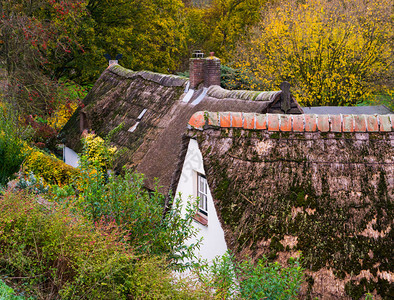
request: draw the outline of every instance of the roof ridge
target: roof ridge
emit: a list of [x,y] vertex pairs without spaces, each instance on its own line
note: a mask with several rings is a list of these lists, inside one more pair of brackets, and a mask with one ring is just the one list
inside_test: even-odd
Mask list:
[[184,87],[190,81],[186,78],[181,76],[170,74],[165,74],[148,71],[134,71],[126,68],[117,64],[115,64],[108,67],[107,70],[114,74],[127,78],[131,78],[140,77],[146,80],[154,82],[167,87],[175,87],[180,86]]
[[348,115],[344,114],[336,115],[298,114],[300,115],[280,114],[265,114],[234,112],[216,112],[200,111],[193,114],[188,123],[189,128],[203,130],[208,127],[233,128],[240,128],[252,130],[261,130],[291,132],[390,132],[394,131],[394,114],[380,115]]
[[270,101],[274,99],[281,91],[263,91],[241,90],[228,90],[221,87],[217,85],[213,85],[208,88],[207,95],[211,97],[219,99],[230,98],[251,101]]

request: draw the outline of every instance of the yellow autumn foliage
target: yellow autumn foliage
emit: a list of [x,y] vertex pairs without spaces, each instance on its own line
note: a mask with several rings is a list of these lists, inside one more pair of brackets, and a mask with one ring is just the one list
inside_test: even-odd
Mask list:
[[117,150],[117,147],[109,147],[106,141],[100,137],[94,134],[88,134],[83,138],[84,150],[84,156],[86,156],[87,161],[94,162],[98,164],[98,166],[105,168],[109,168],[113,158]]
[[78,174],[79,170],[70,166],[66,164],[61,160],[52,154],[49,154],[31,147],[26,147],[26,151],[29,153],[23,165],[25,173],[33,172],[35,176],[43,178],[44,184],[55,184],[61,186],[71,184],[74,176]]
[[251,39],[238,48],[236,56],[237,66],[256,79],[251,88],[270,90],[276,90],[282,81],[289,81],[292,86],[292,91],[299,103],[306,106],[331,105],[353,105],[372,98],[377,93],[390,94],[393,90],[392,82],[393,68],[393,19],[390,8],[393,3],[389,0],[357,0],[339,1],[312,0],[300,1],[293,0],[270,6],[264,13],[260,24],[255,28]]
[[67,122],[71,117],[75,110],[77,109],[78,105],[77,103],[65,103],[61,105],[61,106],[48,120],[48,125],[57,130],[60,130]]

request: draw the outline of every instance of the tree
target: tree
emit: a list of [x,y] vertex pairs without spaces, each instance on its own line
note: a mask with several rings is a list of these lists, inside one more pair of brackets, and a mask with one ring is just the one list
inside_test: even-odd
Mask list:
[[187,10],[187,20],[186,22],[188,29],[189,48],[195,49],[200,47],[207,52],[214,51],[225,63],[230,60],[232,52],[239,41],[243,38],[248,35],[248,31],[250,27],[257,24],[260,19],[260,13],[262,6],[268,1],[264,0],[213,0],[209,6],[201,7],[192,7]]
[[343,1],[335,0],[331,1],[313,0],[303,2],[295,1],[273,5],[262,18],[261,22],[254,30],[252,38],[240,47],[236,55],[239,67],[249,71],[260,82],[252,88],[267,89],[277,89],[280,83],[285,80],[289,81],[292,85],[292,90],[299,103],[310,106],[319,105],[353,105],[361,102],[378,92],[392,90],[393,59],[392,52],[392,40],[393,24],[390,15],[390,1],[367,1],[359,0]]
[[113,57],[119,53],[123,54],[122,65],[135,70],[139,70],[143,69],[167,73],[175,71],[178,67],[180,61],[185,52],[185,33],[183,27],[183,4],[181,0],[156,0],[152,1],[144,0],[121,1],[123,0],[107,1],[89,0],[87,4],[87,8],[90,13],[93,23],[95,35],[92,45],[97,48],[101,56],[92,59],[103,61],[102,54],[108,53]]
[[27,154],[24,148],[25,146],[22,140],[20,139],[23,135],[21,128],[18,123],[18,118],[12,112],[10,108],[5,106],[0,103],[0,187],[6,185],[9,180],[10,180],[19,169],[23,161]]
[[24,1],[20,0],[1,0],[0,5],[0,62],[7,72],[8,86],[5,100],[12,102],[14,108],[26,115],[40,116],[44,118],[52,113],[64,99],[58,97],[59,89],[58,79],[64,74],[68,64],[73,58],[73,52],[83,51],[78,35],[78,28],[86,13],[83,2],[76,0],[57,1],[53,0]]

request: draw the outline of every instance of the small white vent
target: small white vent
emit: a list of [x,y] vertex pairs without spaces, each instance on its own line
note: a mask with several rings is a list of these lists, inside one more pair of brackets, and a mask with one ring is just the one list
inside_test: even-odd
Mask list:
[[133,126],[128,129],[128,132],[134,132],[137,127],[138,126],[140,122],[138,120]]
[[141,112],[137,118],[136,122],[133,126],[128,129],[128,132],[134,132],[139,124],[141,120],[147,111],[147,109],[143,109],[143,111]]
[[144,109],[137,118],[137,121],[140,121],[144,115],[146,113],[147,109]]

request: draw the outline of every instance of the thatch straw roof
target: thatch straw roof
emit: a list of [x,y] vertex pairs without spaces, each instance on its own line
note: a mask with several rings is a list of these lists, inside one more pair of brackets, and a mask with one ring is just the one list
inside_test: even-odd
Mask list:
[[304,265],[307,269],[307,283],[303,288],[303,297],[330,299],[357,299],[368,289],[389,300],[394,280],[392,269],[394,264],[392,252],[393,238],[392,231],[394,188],[394,115],[284,115],[204,111],[195,113],[189,121],[189,138],[197,139],[203,158],[204,168],[218,216],[224,230],[227,247],[240,258],[249,256],[255,260],[263,255],[284,263],[290,257],[302,252]]
[[[81,150],[80,139],[81,132],[80,123],[82,114],[84,126],[101,136],[105,136],[113,129],[120,124],[124,124],[123,130],[114,136],[112,142],[119,148],[123,149],[124,153],[116,162],[116,169],[126,166],[145,174],[147,188],[153,188],[154,178],[158,178],[163,188],[162,192],[168,192],[176,166],[182,142],[182,136],[185,132],[188,120],[196,112],[201,110],[220,111],[234,111],[264,113],[272,110],[280,111],[281,103],[281,91],[271,92],[228,91],[216,86],[212,86],[206,91],[202,89],[196,91],[187,103],[183,101],[188,83],[188,79],[177,76],[154,73],[142,71],[134,72],[117,65],[112,65],[99,78],[92,89],[84,100],[85,107],[77,111],[66,125],[62,131],[67,146],[77,151]],[[291,113],[302,113],[300,106],[292,98],[291,107]],[[140,114],[147,109],[141,120],[137,120]],[[135,130],[131,130],[138,121],[139,123]],[[198,97],[204,93],[203,97]]]

